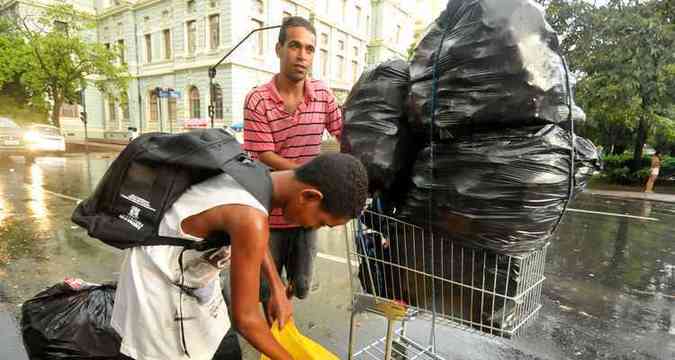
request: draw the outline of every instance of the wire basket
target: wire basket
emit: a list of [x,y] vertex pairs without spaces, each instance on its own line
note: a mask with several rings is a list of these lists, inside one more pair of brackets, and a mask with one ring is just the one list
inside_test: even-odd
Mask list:
[[[414,225],[371,211],[366,211],[359,219],[348,224],[346,240],[352,289],[352,313],[349,352],[349,359],[440,359],[435,346],[435,326],[443,323],[495,336],[509,338],[516,336],[540,309],[547,246],[522,256],[501,255],[488,250],[467,247]],[[357,314],[364,312],[379,314],[387,319],[387,335],[358,351],[353,350],[355,334],[354,321]],[[406,336],[405,322],[418,317],[431,323],[429,345],[423,345]],[[403,326],[395,331],[394,323],[401,320]]]

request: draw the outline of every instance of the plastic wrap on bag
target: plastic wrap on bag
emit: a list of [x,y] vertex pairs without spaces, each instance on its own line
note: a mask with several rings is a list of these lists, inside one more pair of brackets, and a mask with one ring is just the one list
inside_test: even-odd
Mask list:
[[[438,83],[435,111],[434,136],[440,140],[479,129],[502,127],[516,127],[535,124],[553,123],[560,124],[567,121],[569,113],[566,74],[559,51],[558,37],[545,19],[543,9],[532,0],[449,0],[447,7],[430,27],[416,49],[411,65],[410,125],[414,132],[427,136],[431,117],[434,64],[440,47],[436,68]],[[580,108],[573,106],[573,119],[581,121],[586,117]],[[575,84],[570,78],[570,87]]]
[[[433,165],[430,165],[430,149],[426,148],[419,153],[409,190],[402,205],[397,206],[397,217],[409,222],[423,226],[430,224],[436,231],[470,245],[493,250],[501,254],[515,255],[537,249],[547,243],[555,226],[562,214],[563,207],[568,198],[570,162],[570,135],[568,131],[552,124],[541,127],[529,127],[518,129],[506,129],[499,132],[474,134],[470,137],[459,139],[451,144],[438,144],[434,146]],[[591,174],[599,168],[599,154],[591,142],[582,138],[577,138],[575,149],[576,155],[575,167],[576,191],[580,191]]]
[[90,359],[105,360],[122,359],[119,351],[121,339],[110,325],[116,286],[88,284],[77,279],[68,279],[62,283],[57,284],[41,292],[23,304],[21,324],[24,343],[30,360],[47,359]]
[[412,145],[405,112],[407,95],[409,90],[409,64],[402,60],[389,60],[364,73],[352,89],[344,105],[344,116],[341,140],[341,151],[356,156],[367,169],[371,193],[390,190],[394,180],[402,175],[401,170],[410,168],[414,159],[414,151],[411,151]]

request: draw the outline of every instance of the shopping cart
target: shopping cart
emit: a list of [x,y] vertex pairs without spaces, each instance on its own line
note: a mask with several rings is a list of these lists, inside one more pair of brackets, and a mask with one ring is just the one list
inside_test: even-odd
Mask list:
[[[451,325],[489,335],[508,338],[518,335],[527,323],[535,317],[541,307],[541,295],[547,246],[524,256],[499,255],[491,251],[466,247],[422,228],[373,211],[367,211],[348,225],[346,241],[352,296],[352,307],[349,343],[349,359],[442,359],[436,348],[436,326],[442,324]],[[357,315],[365,312],[379,315],[387,319],[386,335],[370,343],[361,349],[355,349]],[[423,344],[407,335],[406,323],[414,319],[430,322],[429,342]],[[395,329],[398,322],[402,325]]]

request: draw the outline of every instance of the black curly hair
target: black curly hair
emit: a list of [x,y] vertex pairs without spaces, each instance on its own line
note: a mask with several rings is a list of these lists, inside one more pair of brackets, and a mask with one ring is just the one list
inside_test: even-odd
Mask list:
[[333,216],[355,218],[363,211],[368,197],[368,177],[365,168],[360,161],[351,155],[339,153],[333,153],[319,156],[295,170],[295,177],[302,182],[315,187],[323,194],[322,208]]

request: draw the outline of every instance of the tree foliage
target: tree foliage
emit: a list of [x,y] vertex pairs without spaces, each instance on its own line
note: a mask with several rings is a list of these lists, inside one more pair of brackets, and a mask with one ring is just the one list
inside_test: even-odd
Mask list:
[[642,156],[642,150],[647,140],[662,147],[673,140],[673,101],[675,95],[675,36],[673,0],[613,0],[598,2],[582,0],[539,0],[546,8],[548,20],[560,35],[561,45],[578,80],[576,99],[587,113],[588,123],[581,127],[581,131],[606,148],[619,153],[632,146],[636,168]]
[[[16,77],[31,95],[33,103],[39,104],[48,98],[52,123],[59,127],[59,116],[61,107],[65,102],[74,103],[80,101],[80,90],[88,84],[92,84],[111,97],[119,97],[127,86],[128,79],[126,66],[118,61],[119,49],[106,47],[98,43],[86,41],[84,35],[95,27],[94,19],[89,15],[76,10],[72,5],[55,5],[36,15],[17,18],[8,31],[0,35],[0,66],[10,63],[4,71],[0,70],[0,85]],[[5,52],[8,47],[12,49]]]

